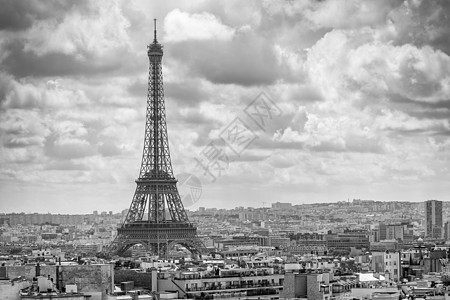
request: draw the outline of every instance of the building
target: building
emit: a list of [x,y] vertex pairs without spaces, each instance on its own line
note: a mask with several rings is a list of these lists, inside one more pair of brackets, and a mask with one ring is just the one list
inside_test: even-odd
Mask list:
[[416,278],[421,278],[425,271],[425,263],[427,259],[429,259],[430,255],[428,247],[423,244],[423,241],[420,237],[417,242],[413,248],[401,251],[402,276],[402,278],[406,279],[410,281]]
[[296,273],[305,271],[308,272],[317,272],[322,273],[325,271],[332,273],[336,270],[341,268],[341,263],[336,260],[331,260],[333,261],[322,259],[313,259],[310,261],[305,261],[298,263],[286,263],[284,266],[286,272],[292,272]]
[[283,287],[284,275],[274,271],[274,268],[267,268],[249,269],[245,268],[225,269],[217,269],[211,272],[188,272],[158,273],[158,291],[177,291],[180,298],[201,298],[205,299],[212,298],[222,298],[260,296],[275,298],[279,298],[279,294]]
[[425,201],[425,237],[441,239],[443,236],[443,222],[442,211],[443,205],[442,201],[434,200]]
[[54,224],[77,225],[82,224],[86,221],[91,221],[88,215],[72,215],[64,214],[66,215],[56,214],[51,214],[49,213],[45,214],[41,214],[35,213],[31,214],[19,213],[21,214],[14,213],[9,214],[3,214],[0,220],[1,224],[7,224],[11,226],[22,225],[31,225],[33,224],[38,225],[47,223],[50,224]]
[[410,219],[402,220],[390,220],[386,222],[380,222],[378,228],[378,232],[374,231],[373,235],[372,242],[379,242],[385,240],[397,240],[407,242],[412,242],[414,237],[413,226]]
[[369,236],[370,234],[369,232],[356,230],[356,231],[347,230],[342,233],[338,233],[334,234],[331,233],[326,235],[327,245],[328,249],[344,249],[349,250],[353,247],[359,249],[366,248],[367,250],[370,246]]
[[288,252],[292,255],[303,255],[307,254],[326,255],[328,252],[328,248],[325,241],[322,242],[325,242],[325,245],[300,245],[290,246],[284,249],[286,253],[287,252]]
[[380,252],[388,250],[391,251],[399,250],[400,249],[399,242],[396,240],[382,240],[382,241],[370,243],[370,250],[372,251],[376,251]]
[[376,229],[371,229],[370,232],[369,239],[370,243],[377,242],[381,241],[380,240],[380,229],[378,228]]
[[272,209],[276,209],[285,210],[292,209],[292,204],[290,203],[285,203],[277,202],[272,204]]
[[281,248],[287,248],[290,244],[290,240],[288,237],[274,236],[270,236],[269,239],[269,246]]
[[399,224],[388,224],[386,228],[386,239],[389,240],[403,240],[403,225]]
[[287,272],[285,275],[283,290],[281,294],[280,293],[280,298],[305,298],[309,300],[317,300],[321,299],[326,300],[330,299],[332,294],[332,285],[330,285],[330,278],[331,274],[326,272],[320,273],[297,273]]
[[399,252],[387,251],[382,252],[372,252],[372,270],[377,273],[384,273],[387,280],[399,281],[401,277],[401,261]]
[[214,242],[214,246],[218,248],[219,249],[230,249],[236,247],[244,247],[242,246],[251,247],[256,247],[264,244],[263,240],[264,240],[268,239],[264,237],[259,237],[239,236],[235,236],[231,238],[227,238],[216,240]]
[[444,239],[449,240],[450,238],[450,222],[446,222],[444,226]]
[[[40,265],[12,266],[0,266],[0,278],[7,279],[9,287],[14,282],[13,287],[20,283],[21,288],[32,286],[35,282],[39,285],[43,281],[47,281],[47,278],[53,279],[54,286],[57,290],[70,292],[70,290],[90,296],[91,300],[103,300],[109,292],[113,291],[114,285],[114,266],[111,264],[98,264],[94,265]],[[0,291],[1,299],[19,299],[17,298],[4,298],[9,293],[16,293],[16,289],[12,290],[2,287],[0,282]],[[48,299],[44,297],[39,298],[27,297],[21,297],[24,299]],[[80,299],[78,298],[71,298],[65,297],[65,299]],[[55,296],[50,299],[60,299]],[[20,296],[17,292],[16,296]]]
[[[429,270],[426,270],[430,272],[435,272],[439,273],[445,271],[445,268],[448,263],[448,250],[447,248],[444,248],[440,249],[432,249],[429,254]],[[425,265],[428,267],[428,264]]]
[[379,225],[379,232],[377,237],[378,239],[373,241],[377,242],[381,240],[385,240],[387,235],[386,230],[387,232],[387,227],[385,223],[384,222],[380,222]]

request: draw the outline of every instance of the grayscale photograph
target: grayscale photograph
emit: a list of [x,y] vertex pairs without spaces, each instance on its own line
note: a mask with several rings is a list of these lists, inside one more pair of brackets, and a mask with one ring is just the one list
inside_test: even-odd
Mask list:
[[347,300],[450,299],[450,0],[180,0],[109,0],[0,0],[0,300],[42,299],[93,300],[145,299],[242,300]]

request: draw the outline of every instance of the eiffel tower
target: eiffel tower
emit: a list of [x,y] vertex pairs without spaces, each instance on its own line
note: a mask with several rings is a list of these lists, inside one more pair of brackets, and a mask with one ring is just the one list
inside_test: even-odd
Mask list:
[[199,255],[204,246],[197,236],[197,228],[189,220],[182,202],[176,185],[177,181],[173,174],[169,149],[165,110],[162,67],[163,46],[158,43],[156,33],[156,18],[154,30],[154,41],[148,46],[149,68],[145,134],[142,160],[139,177],[136,181],[137,186],[127,215],[122,225],[118,229],[117,235],[110,248],[114,252],[120,255],[136,244],[144,245],[149,252],[162,258],[168,258],[168,252],[175,244],[179,244],[187,248],[194,255]]

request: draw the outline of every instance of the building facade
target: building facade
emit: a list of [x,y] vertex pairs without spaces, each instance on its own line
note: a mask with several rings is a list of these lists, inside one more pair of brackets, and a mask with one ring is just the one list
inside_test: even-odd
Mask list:
[[239,298],[264,296],[264,298],[279,298],[280,292],[283,288],[284,275],[274,271],[274,268],[260,268],[256,269],[236,268],[234,269],[217,269],[213,273],[199,272],[188,272],[162,273],[158,274],[158,289],[164,290],[177,291],[179,297],[191,299]]
[[401,278],[401,261],[399,252],[391,251],[377,252],[373,251],[372,254],[372,271],[379,273],[384,273],[387,280],[399,281]]
[[425,201],[425,237],[430,238],[434,238],[441,239],[443,236],[443,222],[442,211],[443,205],[442,201],[434,200]]

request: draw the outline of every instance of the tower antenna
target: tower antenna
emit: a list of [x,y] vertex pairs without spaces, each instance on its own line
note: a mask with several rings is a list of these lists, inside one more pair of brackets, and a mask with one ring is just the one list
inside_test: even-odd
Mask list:
[[156,23],[157,19],[155,17],[154,22],[154,43],[157,43],[157,36]]

